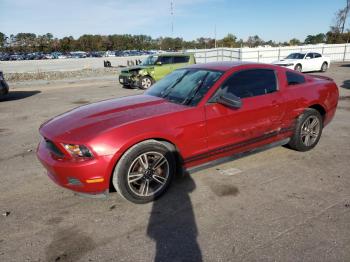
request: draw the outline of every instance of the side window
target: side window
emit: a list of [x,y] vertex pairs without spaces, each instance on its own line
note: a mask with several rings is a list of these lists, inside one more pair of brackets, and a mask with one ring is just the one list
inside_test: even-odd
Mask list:
[[307,59],[309,57],[311,60],[313,57],[313,53],[308,53],[306,56]]
[[277,85],[276,78],[274,70],[266,69],[253,69],[249,70],[246,70],[235,73],[225,82],[221,88],[223,92],[227,92],[235,95],[241,98],[250,97],[268,94],[277,91]]
[[320,58],[321,56],[322,55],[318,53],[314,53],[314,58]]
[[287,71],[286,74],[288,85],[295,85],[305,83],[305,79],[302,75]]
[[173,59],[173,63],[188,63],[189,59],[189,56],[174,56]]
[[171,64],[172,62],[172,57],[170,56],[160,56],[158,59],[158,61],[162,63],[163,64]]

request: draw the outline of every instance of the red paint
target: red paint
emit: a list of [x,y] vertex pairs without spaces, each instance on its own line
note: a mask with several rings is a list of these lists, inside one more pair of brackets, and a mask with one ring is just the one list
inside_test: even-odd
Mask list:
[[[225,73],[203,98],[196,107],[190,107],[169,102],[161,98],[145,95],[139,95],[108,100],[80,107],[58,116],[44,123],[40,128],[40,134],[47,139],[51,140],[64,153],[64,157],[54,156],[45,146],[45,140],[41,141],[38,147],[37,156],[47,170],[50,176],[57,184],[79,192],[97,193],[108,189],[113,169],[121,155],[134,144],[147,139],[156,139],[167,140],[175,145],[184,161],[186,168],[225,156],[244,151],[292,136],[292,128],[296,118],[307,108],[316,105],[322,106],[326,112],[324,124],[328,124],[334,116],[338,100],[338,90],[336,84],[328,79],[306,75],[306,83],[288,87],[285,74],[288,69],[271,65],[243,63],[222,62],[224,63],[197,64],[190,67],[225,71]],[[207,104],[208,99],[213,95],[222,82],[234,72],[250,68],[272,68],[277,72],[279,91],[270,94],[242,99],[243,105],[240,109],[231,109],[219,104]],[[71,157],[63,148],[62,143],[86,145],[94,155],[93,159],[84,159],[79,161]],[[104,178],[104,182],[100,183],[87,184],[85,180],[94,178]],[[83,185],[68,185],[68,178],[78,178]],[[243,144],[246,140],[252,142]]]

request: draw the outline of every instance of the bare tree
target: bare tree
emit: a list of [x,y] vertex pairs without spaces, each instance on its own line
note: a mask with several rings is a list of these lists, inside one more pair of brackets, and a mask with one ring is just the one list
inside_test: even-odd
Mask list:
[[346,21],[349,14],[350,8],[350,0],[346,0],[346,5],[344,8],[340,9],[336,12],[335,17],[334,25],[331,26],[331,31],[335,33],[339,33],[343,34],[344,33]]

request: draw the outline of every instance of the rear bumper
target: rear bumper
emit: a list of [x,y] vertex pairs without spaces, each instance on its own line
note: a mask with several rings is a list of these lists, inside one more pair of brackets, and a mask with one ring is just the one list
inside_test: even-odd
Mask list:
[[110,175],[108,172],[108,167],[113,156],[103,156],[96,159],[80,161],[76,161],[63,159],[59,159],[53,155],[53,153],[46,148],[45,142],[43,139],[39,144],[37,150],[37,156],[39,160],[46,169],[49,177],[57,184],[65,188],[78,192],[92,194],[98,194],[103,193],[107,190],[109,190],[109,183]]

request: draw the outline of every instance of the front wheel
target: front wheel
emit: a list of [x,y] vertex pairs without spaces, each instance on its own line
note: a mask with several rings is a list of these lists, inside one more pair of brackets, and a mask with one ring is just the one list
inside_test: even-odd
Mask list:
[[112,182],[117,191],[121,196],[130,201],[138,204],[150,202],[159,197],[166,191],[176,170],[176,164],[174,156],[164,144],[155,140],[147,140],[132,147],[124,154],[118,162],[114,172]]
[[140,78],[139,85],[140,89],[146,90],[147,89],[153,85],[154,81],[150,76],[144,76]]
[[322,117],[318,111],[309,107],[297,120],[294,134],[290,141],[288,145],[293,149],[300,151],[308,151],[316,146],[320,138],[322,133],[323,125]]

